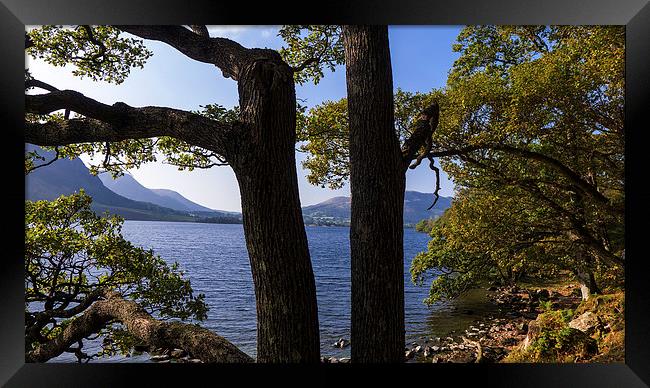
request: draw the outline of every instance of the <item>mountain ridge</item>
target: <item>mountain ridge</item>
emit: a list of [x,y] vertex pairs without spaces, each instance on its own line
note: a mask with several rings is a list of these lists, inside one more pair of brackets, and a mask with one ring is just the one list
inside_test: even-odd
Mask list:
[[[52,200],[61,195],[68,195],[78,191],[82,187],[93,199],[92,209],[99,213],[107,210],[112,213],[133,220],[187,221],[191,222],[242,223],[242,213],[214,210],[195,203],[171,189],[148,189],[128,173],[115,180],[108,174],[104,173],[94,177],[79,158],[73,160],[60,158],[49,166],[33,171],[25,177],[25,198],[31,200],[47,199]],[[349,225],[351,213],[351,196],[335,196],[319,203],[302,207],[303,218],[306,225]],[[434,198],[434,194],[408,190],[405,192],[404,209],[404,226],[412,226],[424,219],[439,217],[451,204],[453,198],[441,196],[433,209],[427,211]],[[35,146],[27,145],[27,151],[35,150],[47,160],[53,159],[54,153],[45,151]]]
[[[79,192],[81,188],[94,199],[91,208],[97,213],[108,211],[113,214],[118,215],[130,220],[157,221],[183,221],[206,222],[240,223],[241,219],[228,214],[215,211],[203,212],[198,216],[185,211],[178,210],[143,201],[137,201],[115,193],[105,186],[99,177],[93,176],[83,162],[78,158],[72,159],[62,158],[45,167],[34,170],[25,177],[25,200],[53,200],[62,195],[68,195]],[[46,159],[45,163],[54,158],[54,153],[26,143],[26,151],[35,151]],[[37,166],[43,163],[36,163]]]

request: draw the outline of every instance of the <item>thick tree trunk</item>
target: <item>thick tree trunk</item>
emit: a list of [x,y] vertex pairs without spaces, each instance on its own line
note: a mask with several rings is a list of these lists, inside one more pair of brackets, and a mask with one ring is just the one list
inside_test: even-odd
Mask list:
[[402,362],[404,358],[405,333],[404,328],[403,221],[403,202],[405,186],[405,177],[399,142],[394,127],[393,91],[387,26],[345,26],[343,32],[346,62],[346,74],[350,131],[350,179],[352,200],[350,237],[351,255],[352,307],[351,316],[351,362]]
[[118,26],[122,30],[143,38],[167,43],[192,59],[217,66],[225,76],[238,82],[241,115],[235,123],[223,123],[195,114],[174,109],[152,107],[134,108],[122,103],[105,105],[72,91],[55,91],[43,96],[26,96],[27,112],[45,114],[61,109],[69,109],[83,115],[87,119],[71,119],[63,122],[27,123],[26,140],[39,145],[60,145],[87,142],[111,142],[133,139],[170,136],[212,151],[224,157],[235,171],[241,191],[243,221],[256,295],[258,327],[258,362],[319,362],[319,335],[315,284],[299,201],[295,161],[296,106],[293,71],[282,59],[278,52],[268,49],[248,49],[228,39],[210,38],[205,27],[192,25],[193,32],[182,26]]
[[259,60],[248,67],[239,83],[241,120],[251,126],[247,132],[247,149],[240,150],[241,157],[233,165],[239,184],[242,202],[243,222],[255,288],[257,312],[257,322],[258,362],[320,362],[320,346],[315,284],[300,205],[295,158],[295,140],[296,110],[293,77],[288,66],[281,61]]

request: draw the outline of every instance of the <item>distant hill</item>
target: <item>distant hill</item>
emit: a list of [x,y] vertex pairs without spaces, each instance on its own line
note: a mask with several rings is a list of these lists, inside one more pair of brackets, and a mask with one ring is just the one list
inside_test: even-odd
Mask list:
[[[100,213],[106,211],[133,220],[187,221],[217,223],[241,223],[242,217],[240,213],[213,210],[195,203],[172,190],[164,189],[149,189],[143,186],[130,175],[125,175],[114,181],[109,174],[92,175],[80,159],[60,159],[48,166],[38,169],[27,175],[25,184],[26,200],[52,200],[62,195],[67,195],[78,192],[81,187],[93,198],[92,209]],[[303,207],[303,217],[306,224],[325,225],[349,225],[351,197],[339,196],[314,205]],[[404,205],[404,224],[412,226],[424,219],[439,217],[450,206],[452,197],[440,197],[435,207],[427,211],[433,200],[433,194],[406,190]],[[26,145],[28,150],[36,150],[49,161],[55,155],[32,145]]]
[[128,173],[114,180],[110,173],[102,173],[97,176],[107,188],[116,193],[127,198],[138,201],[148,202],[176,210],[190,212],[207,212],[218,213],[213,210],[195,203],[189,200],[173,190],[163,189],[150,189],[143,186]]
[[[351,215],[351,198],[346,196],[338,196],[314,205],[303,207],[303,216],[307,223],[318,224],[348,225]],[[413,225],[421,220],[431,218],[437,218],[451,205],[452,197],[440,197],[435,206],[429,211],[425,210],[433,203],[434,195],[431,193],[424,193],[413,191],[406,191],[404,205],[404,225]]]
[[[107,188],[99,177],[92,175],[82,161],[78,158],[73,160],[67,159],[60,159],[50,165],[37,169],[26,176],[25,185],[25,198],[29,200],[53,200],[62,195],[67,195],[77,192],[82,188],[89,195],[93,198],[92,209],[100,214],[105,211],[122,216],[126,219],[135,220],[186,221],[208,222],[241,223],[240,217],[234,217],[230,214],[213,211],[197,214],[179,210],[144,201],[137,201],[118,194]],[[35,150],[48,161],[54,157],[54,153],[42,150],[38,147],[27,144],[25,148],[29,151]]]

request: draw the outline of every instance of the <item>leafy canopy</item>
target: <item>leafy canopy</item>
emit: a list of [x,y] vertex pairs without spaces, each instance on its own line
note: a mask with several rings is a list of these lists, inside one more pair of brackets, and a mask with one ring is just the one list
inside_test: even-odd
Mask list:
[[328,69],[333,72],[337,65],[344,65],[344,50],[341,35],[341,27],[337,25],[284,25],[279,32],[279,36],[283,38],[286,44],[279,52],[285,61],[295,69],[299,70],[294,73],[294,79],[299,85],[311,81],[317,85],[324,75],[323,70]]
[[[162,319],[174,318],[184,320],[191,319],[204,320],[208,310],[203,294],[194,295],[189,279],[185,279],[177,263],[169,264],[150,250],[135,247],[121,235],[122,219],[116,216],[99,217],[90,209],[92,199],[81,190],[78,194],[60,197],[53,201],[25,201],[25,313],[26,347],[28,351],[57,337],[68,324],[87,309],[107,291],[116,291],[124,297],[135,301],[150,313]],[[113,335],[118,332],[116,345],[120,344],[119,339],[128,340],[117,325],[100,329],[99,334]],[[108,354],[115,349],[107,349]]]
[[[623,250],[624,158],[624,29],[614,26],[470,26],[461,31],[454,49],[462,54],[450,72],[439,126],[433,135],[434,150],[469,150],[442,158],[442,167],[456,184],[458,195],[446,217],[434,226],[428,252],[418,255],[411,270],[415,281],[428,271],[435,272],[442,268],[448,268],[454,275],[443,275],[434,281],[429,302],[457,293],[484,280],[492,279],[508,269],[551,275],[558,269],[595,271],[599,274],[621,272],[620,259]],[[503,152],[504,145],[529,154]]]
[[[133,68],[143,68],[146,62],[153,54],[145,45],[143,40],[129,37],[118,29],[111,26],[46,26],[30,29],[27,33],[30,43],[26,53],[33,57],[39,58],[55,66],[72,66],[72,74],[81,78],[87,77],[94,81],[102,81],[119,84],[127,78]],[[93,174],[103,171],[110,171],[116,178],[128,169],[161,159],[168,164],[176,165],[180,170],[211,167],[226,164],[222,156],[171,137],[143,139],[130,139],[118,142],[104,143],[84,143],[53,147],[43,147],[49,150],[56,151],[59,158],[74,158],[87,153],[93,160],[90,170]],[[217,104],[207,104],[196,112],[212,119],[227,122],[232,122],[238,119],[238,108],[229,109]],[[36,122],[60,121],[65,119],[63,112],[56,112],[48,115],[26,115],[26,120]],[[35,153],[25,153],[25,169],[26,173],[34,169],[34,160],[43,160],[43,157]],[[84,117],[73,112],[70,118],[79,118]],[[26,80],[32,79],[28,69],[25,76]]]

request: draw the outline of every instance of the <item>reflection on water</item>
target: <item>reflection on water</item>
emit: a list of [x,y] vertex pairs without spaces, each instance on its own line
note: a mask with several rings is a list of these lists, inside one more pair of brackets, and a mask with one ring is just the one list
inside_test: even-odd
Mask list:
[[[164,222],[125,221],[123,229],[124,236],[138,246],[152,249],[169,262],[177,261],[186,272],[196,293],[204,293],[209,307],[208,318],[200,324],[225,337],[251,356],[256,357],[256,324],[255,299],[242,225],[209,224]],[[348,357],[350,348],[340,349],[331,346],[340,338],[350,339],[350,280],[349,227],[306,227],[316,282],[321,336],[321,352],[323,356]],[[456,301],[438,303],[430,307],[421,303],[428,295],[428,282],[416,287],[411,281],[409,269],[411,261],[416,254],[426,249],[428,235],[405,228],[404,235],[405,322],[408,342],[422,336],[443,336],[452,331],[464,330],[472,321],[485,314],[490,314],[494,308],[486,303],[485,292],[475,291]],[[148,362],[148,355],[126,357],[101,358],[98,362]],[[52,361],[57,362],[76,361],[73,355],[65,354]],[[84,345],[84,351],[91,351],[102,343],[98,340]]]

